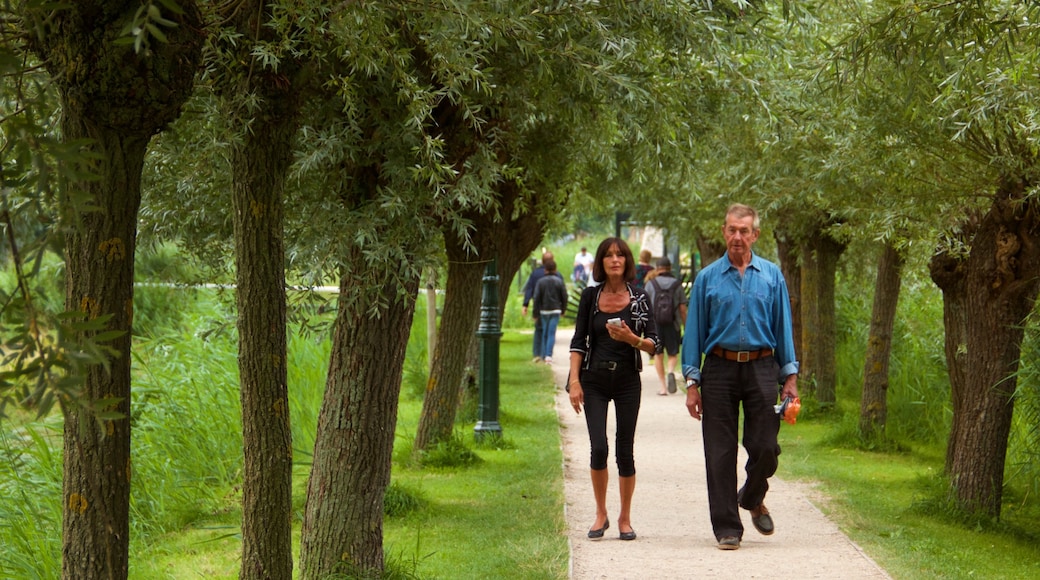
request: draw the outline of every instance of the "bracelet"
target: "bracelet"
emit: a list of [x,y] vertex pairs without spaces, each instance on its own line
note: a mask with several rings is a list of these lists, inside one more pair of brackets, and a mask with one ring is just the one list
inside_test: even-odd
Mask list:
[[581,382],[578,380],[571,380],[569,384],[578,384]]

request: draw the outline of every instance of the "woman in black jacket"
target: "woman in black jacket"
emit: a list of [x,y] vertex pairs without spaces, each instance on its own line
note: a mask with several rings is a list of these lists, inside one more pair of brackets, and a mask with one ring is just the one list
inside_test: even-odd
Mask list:
[[590,470],[596,509],[596,519],[588,534],[589,539],[601,539],[610,525],[605,500],[608,481],[607,461],[609,449],[606,431],[608,406],[612,400],[615,406],[617,433],[615,444],[620,487],[620,512],[617,519],[620,540],[633,540],[637,537],[630,520],[630,508],[635,485],[634,436],[640,406],[642,358],[639,351],[653,354],[658,346],[657,333],[648,298],[644,292],[630,284],[635,276],[635,259],[625,240],[611,237],[604,240],[597,249],[592,276],[598,285],[584,289],[579,303],[574,337],[570,346],[571,357],[568,389],[572,406],[579,414],[584,405],[591,446]]

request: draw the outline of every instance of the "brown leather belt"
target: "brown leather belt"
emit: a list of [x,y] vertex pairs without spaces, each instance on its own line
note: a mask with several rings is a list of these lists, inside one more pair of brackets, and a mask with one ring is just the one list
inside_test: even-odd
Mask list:
[[712,349],[711,354],[731,361],[744,362],[753,361],[763,357],[772,356],[774,352],[773,349],[765,349],[750,351],[732,351],[723,349],[719,346]]

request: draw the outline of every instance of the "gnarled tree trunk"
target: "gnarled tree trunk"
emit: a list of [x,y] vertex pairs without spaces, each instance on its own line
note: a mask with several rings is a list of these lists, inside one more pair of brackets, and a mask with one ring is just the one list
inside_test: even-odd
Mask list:
[[427,385],[413,449],[418,453],[451,437],[460,399],[468,351],[479,322],[483,275],[487,263],[466,250],[461,240],[446,232],[444,237],[449,264],[442,319],[438,331],[437,345]]
[[[530,209],[516,216],[514,210],[521,192],[515,184],[506,182],[498,186],[499,204],[495,211],[473,212],[468,217],[474,225],[470,242],[479,254],[469,252],[460,238],[450,231],[443,232],[449,261],[448,277],[442,320],[438,333],[437,344],[413,450],[418,453],[451,436],[454,426],[462,389],[466,382],[467,353],[471,352],[480,316],[483,276],[488,258],[496,257],[500,283],[508,285],[519,266],[541,240],[544,226],[536,209]],[[509,292],[499,291],[500,317]],[[497,216],[511,216],[508,220]]]
[[966,256],[942,252],[933,256],[930,269],[932,278],[944,293],[947,362],[950,368],[954,415],[947,452],[946,470],[952,485],[951,492],[960,506],[967,510],[996,517],[1000,515],[1005,460],[1013,412],[1024,320],[1033,310],[1040,286],[1040,249],[1036,232],[1040,231],[1040,210],[1035,201],[1026,201],[1027,184],[1012,179],[1001,183],[990,209],[976,224],[966,224],[970,251]]

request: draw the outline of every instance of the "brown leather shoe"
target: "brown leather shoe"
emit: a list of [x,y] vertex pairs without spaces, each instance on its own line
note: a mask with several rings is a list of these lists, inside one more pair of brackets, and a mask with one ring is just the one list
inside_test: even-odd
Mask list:
[[718,548],[721,550],[735,550],[739,549],[740,545],[740,538],[733,536],[727,536],[719,539],[718,544]]
[[750,510],[751,514],[752,524],[758,532],[764,535],[771,535],[775,532],[773,522],[768,510],[764,504],[760,504],[758,507]]

